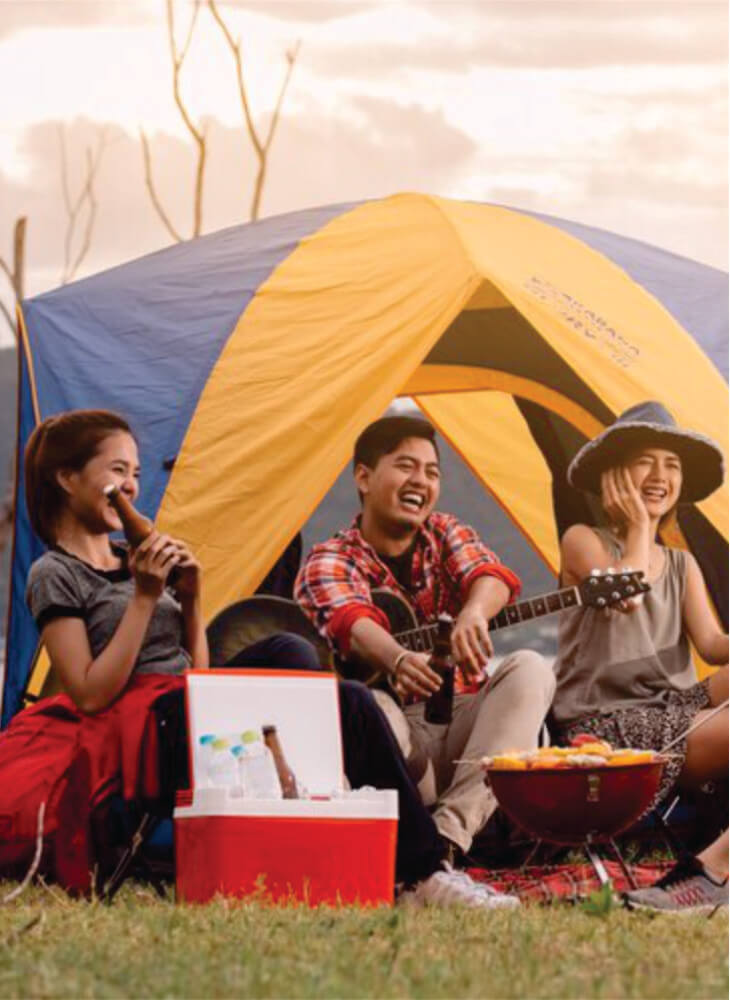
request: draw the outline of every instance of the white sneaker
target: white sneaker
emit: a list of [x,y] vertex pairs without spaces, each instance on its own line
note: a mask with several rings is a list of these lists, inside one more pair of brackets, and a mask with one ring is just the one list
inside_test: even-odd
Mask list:
[[431,905],[443,907],[456,906],[489,909],[514,909],[521,905],[519,899],[499,892],[487,884],[474,881],[464,872],[445,866],[411,888],[401,893],[398,899],[399,903],[418,906]]

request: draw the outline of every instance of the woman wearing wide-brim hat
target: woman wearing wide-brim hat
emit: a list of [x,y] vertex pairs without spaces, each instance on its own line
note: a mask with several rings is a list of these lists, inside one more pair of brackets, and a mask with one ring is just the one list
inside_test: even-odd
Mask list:
[[[567,471],[570,484],[600,497],[607,526],[573,525],[561,539],[561,581],[566,587],[578,583],[595,569],[626,568],[643,571],[652,590],[642,598],[627,602],[617,610],[578,608],[561,615],[553,713],[561,739],[567,742],[582,731],[615,744],[659,750],[728,699],[728,637],[718,625],[708,600],[702,575],[692,553],[660,545],[656,533],[680,503],[698,502],[723,484],[724,460],[718,445],[704,435],[679,428],[669,412],[658,402],[643,402],[631,408],[578,452]],[[726,779],[728,763],[728,713],[726,708],[672,749],[677,754],[665,768],[660,797],[675,787],[696,788],[713,779]],[[639,893],[635,904],[680,909],[685,881],[693,880],[691,899],[727,903],[727,834],[696,859],[691,859],[669,877],[668,883]],[[690,651],[690,640],[705,661],[723,668],[699,683]]]

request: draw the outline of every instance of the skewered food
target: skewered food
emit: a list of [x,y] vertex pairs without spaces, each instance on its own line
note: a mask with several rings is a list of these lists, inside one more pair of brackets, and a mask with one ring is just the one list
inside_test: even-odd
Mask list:
[[661,755],[652,750],[629,748],[624,747],[614,748],[609,743],[581,733],[568,747],[554,746],[543,747],[527,751],[510,750],[491,757],[482,757],[481,764],[485,769],[496,770],[549,770],[579,768],[613,767],[648,763],[661,759]]

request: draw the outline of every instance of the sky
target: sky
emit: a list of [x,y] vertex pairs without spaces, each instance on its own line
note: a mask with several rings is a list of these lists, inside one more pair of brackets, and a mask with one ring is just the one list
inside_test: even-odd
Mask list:
[[[647,0],[270,0],[218,2],[233,35],[240,37],[254,120],[264,132],[285,73],[285,52],[301,42],[270,157],[261,215],[272,215],[314,205],[376,197],[407,190],[497,203],[552,214],[631,236],[716,267],[728,269],[727,86],[728,7],[726,2]],[[83,184],[87,152],[104,142],[93,191],[97,205],[90,249],[76,276],[84,276],[166,246],[171,241],[145,189],[140,129],[150,137],[154,175],[162,204],[182,235],[191,236],[195,150],[174,103],[164,0],[0,0],[0,257],[9,262],[15,219],[28,216],[26,295],[36,294],[61,284],[67,240],[74,257],[82,243],[87,202],[71,234],[62,192],[61,135],[66,146],[68,183],[73,201]],[[203,206],[204,233],[247,220],[256,160],[243,125],[232,55],[209,11],[202,7],[181,76],[182,96],[193,120],[206,128],[208,153]],[[193,11],[192,0],[174,0],[176,31],[181,46]],[[0,344],[10,343],[10,330],[0,327]],[[2,284],[0,296],[7,306],[13,298]]]

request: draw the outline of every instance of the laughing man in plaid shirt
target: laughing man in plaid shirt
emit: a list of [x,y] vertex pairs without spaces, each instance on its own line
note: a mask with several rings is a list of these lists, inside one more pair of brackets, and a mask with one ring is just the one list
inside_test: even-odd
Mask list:
[[[526,649],[508,656],[487,683],[486,660],[493,652],[487,622],[519,593],[520,581],[482,542],[474,531],[451,515],[433,511],[440,492],[440,465],[433,426],[423,419],[402,416],[383,418],[366,428],[355,445],[354,476],[363,510],[352,526],[313,548],[297,579],[295,596],[307,615],[343,659],[354,656],[387,680],[375,694],[402,748],[426,805],[434,806],[434,820],[454,859],[468,852],[474,835],[482,828],[496,804],[477,766],[453,763],[459,759],[472,760],[504,750],[533,748],[554,692],[553,670],[540,655]],[[451,643],[457,670],[452,722],[444,726],[424,721],[425,699],[441,685],[441,677],[430,668],[428,654],[408,651],[393,637],[387,616],[372,603],[374,589],[391,590],[409,603],[419,623],[428,624],[444,611],[455,618]]]

